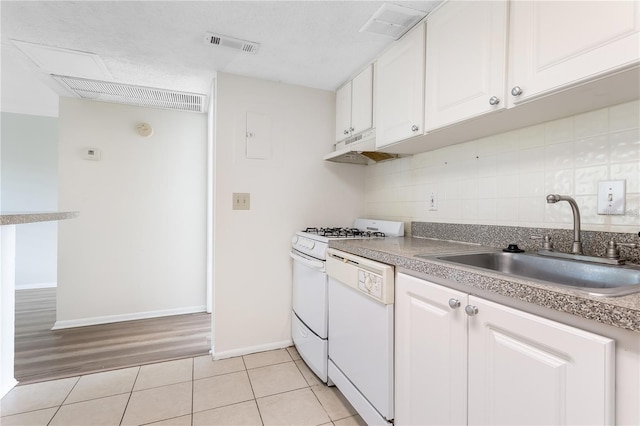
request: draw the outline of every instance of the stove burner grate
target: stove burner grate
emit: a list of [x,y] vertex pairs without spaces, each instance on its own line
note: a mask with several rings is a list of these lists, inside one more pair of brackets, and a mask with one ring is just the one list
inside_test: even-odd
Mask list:
[[386,235],[382,232],[362,230],[356,228],[330,227],[324,227],[320,228],[314,227],[307,227],[303,232],[326,237],[349,238],[384,238]]

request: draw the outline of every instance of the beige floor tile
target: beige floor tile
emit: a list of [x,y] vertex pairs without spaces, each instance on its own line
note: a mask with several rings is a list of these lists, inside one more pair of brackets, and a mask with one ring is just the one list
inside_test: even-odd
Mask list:
[[332,422],[336,426],[367,426],[367,423],[358,415],[356,415]]
[[192,380],[193,364],[193,358],[183,359],[153,364],[145,365],[141,367],[134,387],[134,391],[184,382]]
[[192,403],[192,382],[187,382],[133,392],[123,418],[122,425],[137,425],[159,421],[187,415],[191,413]]
[[146,426],[192,426],[191,415],[181,416],[182,417],[173,418],[157,422],[147,424]]
[[301,359],[301,358],[295,346],[291,346],[286,348],[289,353],[289,354],[294,361],[297,360]]
[[293,361],[288,363],[272,365],[264,367],[248,370],[249,377],[256,397],[257,398],[307,387],[308,385],[306,381]]
[[139,371],[140,367],[133,367],[131,368],[121,369],[82,376],[63,404],[67,404],[131,392],[135,381]]
[[5,426],[47,426],[59,407],[54,407],[46,409],[2,417],[0,420],[0,425]]
[[129,393],[90,400],[62,406],[52,419],[50,426],[69,426],[76,425],[81,426],[90,425],[94,426],[103,425],[118,425],[121,420],[129,399]]
[[295,363],[301,373],[307,382],[309,386],[313,386],[323,384],[321,380],[312,372],[303,360],[296,360]]
[[198,380],[194,381],[194,392],[193,411],[194,413],[237,403],[252,400],[254,397],[246,370],[242,371]]
[[205,377],[209,377],[246,370],[244,364],[242,357],[229,358],[220,360],[213,360],[210,355],[203,356],[194,358],[194,380],[200,379]]
[[262,425],[261,418],[255,400],[245,402],[196,413],[194,413],[193,426],[206,426],[229,425],[240,426]]
[[329,417],[311,390],[308,388],[279,394],[257,399],[258,406],[263,420],[264,425],[318,425],[330,422]]
[[329,387],[325,385],[318,385],[311,388],[312,390],[331,419],[333,421],[356,415],[357,412],[336,387]]
[[77,382],[79,377],[70,378],[50,381],[20,386],[16,386],[6,395],[2,398],[0,412],[4,416],[53,407],[61,405],[64,400]]
[[286,349],[277,350],[262,352],[243,356],[247,369],[263,367],[264,366],[277,364],[292,361],[291,357]]

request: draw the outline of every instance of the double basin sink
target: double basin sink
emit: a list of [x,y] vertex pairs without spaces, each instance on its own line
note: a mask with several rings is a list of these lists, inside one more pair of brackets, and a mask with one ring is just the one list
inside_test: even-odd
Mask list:
[[416,255],[419,257],[439,260],[507,275],[541,281],[549,285],[564,287],[600,296],[621,296],[640,292],[640,265],[608,265],[589,262],[564,259],[525,253],[493,252],[436,256],[432,255]]

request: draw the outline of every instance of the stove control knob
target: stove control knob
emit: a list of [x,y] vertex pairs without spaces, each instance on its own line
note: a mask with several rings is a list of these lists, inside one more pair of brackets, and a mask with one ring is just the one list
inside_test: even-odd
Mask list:
[[299,238],[297,235],[294,235],[291,240],[292,244],[293,245],[294,245],[298,242]]

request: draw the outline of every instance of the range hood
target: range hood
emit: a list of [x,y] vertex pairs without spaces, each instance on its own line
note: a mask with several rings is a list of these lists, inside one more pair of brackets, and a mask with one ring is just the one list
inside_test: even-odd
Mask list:
[[377,163],[402,157],[403,155],[381,152],[377,152],[375,146],[375,128],[354,136],[336,144],[336,150],[324,156],[324,160],[329,161],[344,163],[365,165],[369,164],[370,160]]

